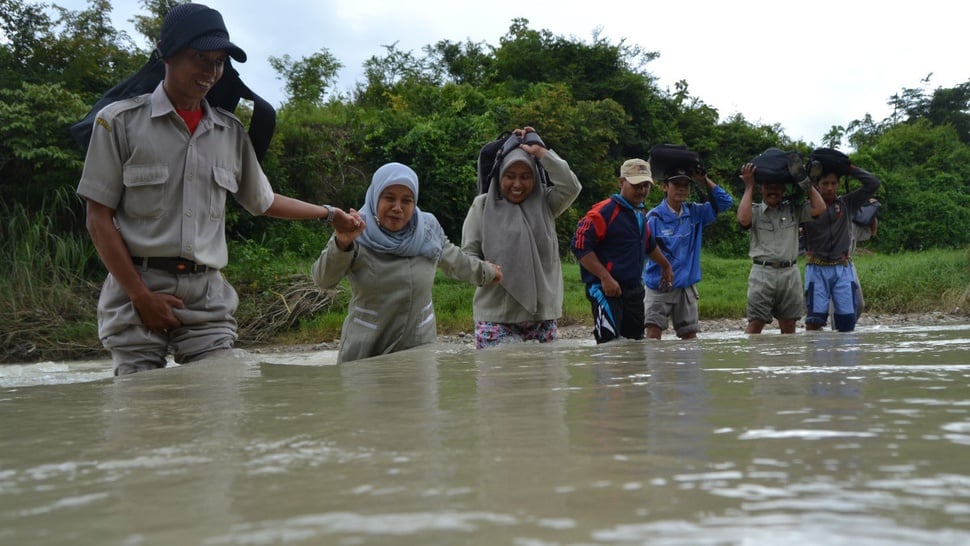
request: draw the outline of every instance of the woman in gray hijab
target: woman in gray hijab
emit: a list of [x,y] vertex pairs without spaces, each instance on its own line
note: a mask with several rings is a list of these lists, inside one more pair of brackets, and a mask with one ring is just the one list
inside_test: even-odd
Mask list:
[[349,279],[352,294],[341,335],[338,363],[394,352],[434,342],[437,336],[432,291],[436,268],[453,279],[480,285],[501,281],[501,268],[480,259],[463,254],[457,246],[449,242],[436,218],[418,208],[418,178],[413,170],[401,163],[387,163],[375,172],[359,214],[363,221],[360,226],[350,231],[337,230],[313,266],[311,275],[321,289],[334,288],[345,275]]
[[[503,274],[500,283],[478,286],[473,304],[476,344],[479,349],[510,341],[529,341],[549,342],[556,339],[558,334],[557,320],[562,316],[563,284],[555,219],[569,208],[581,191],[581,184],[566,162],[553,151],[540,144],[522,144],[504,157],[500,169],[499,183],[490,185],[488,191],[474,200],[464,221],[462,239],[462,252],[501,266]],[[548,173],[549,185],[541,183],[536,161],[540,162]],[[534,128],[526,127],[514,131],[521,139]]]

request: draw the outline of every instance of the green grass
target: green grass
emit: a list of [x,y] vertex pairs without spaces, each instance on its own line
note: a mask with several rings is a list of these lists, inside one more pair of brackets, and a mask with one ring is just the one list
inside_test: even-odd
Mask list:
[[751,265],[749,259],[723,258],[709,256],[702,254],[701,262],[702,280],[697,286],[699,296],[698,303],[698,311],[701,319],[734,318],[744,317],[746,308],[747,280]]
[[945,313],[970,314],[970,249],[953,251],[938,250],[890,255],[861,254],[854,258],[865,298],[867,312],[880,313],[903,313],[939,311]]
[[[860,254],[855,259],[866,299],[867,310],[871,313],[908,313],[937,311],[946,313],[967,314],[970,307],[970,249],[954,251],[941,250],[893,255]],[[741,318],[745,316],[748,273],[752,264],[748,258],[725,258],[702,254],[703,279],[699,285],[699,313],[702,319]],[[475,287],[443,276],[439,272],[433,291],[439,333],[469,332],[473,328],[472,303]],[[574,260],[563,262],[564,296],[562,325],[590,323],[590,309],[579,274],[579,266]],[[319,339],[333,339],[338,335],[346,306],[345,298],[341,307],[331,309],[304,326],[316,332],[311,337]],[[800,264],[801,271],[804,276],[804,265]]]

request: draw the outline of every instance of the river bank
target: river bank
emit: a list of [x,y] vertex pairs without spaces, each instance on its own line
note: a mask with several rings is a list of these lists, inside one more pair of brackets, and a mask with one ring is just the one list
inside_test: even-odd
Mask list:
[[[959,314],[950,314],[937,312],[927,313],[881,314],[863,314],[857,323],[859,327],[881,326],[890,327],[895,326],[934,325],[970,322],[970,316]],[[246,348],[252,353],[288,353],[310,351],[335,350],[339,347],[339,339],[313,344],[285,345],[270,345]],[[701,337],[706,333],[733,332],[743,333],[747,323],[746,318],[736,319],[710,319],[701,321]],[[559,339],[593,339],[591,324],[580,323],[559,326]],[[474,345],[474,336],[472,332],[439,333],[438,342]],[[777,323],[773,323],[765,328],[763,335],[778,334]],[[673,331],[669,329],[664,332],[664,339],[675,338]],[[799,334],[804,331],[804,323],[800,320],[797,326]]]

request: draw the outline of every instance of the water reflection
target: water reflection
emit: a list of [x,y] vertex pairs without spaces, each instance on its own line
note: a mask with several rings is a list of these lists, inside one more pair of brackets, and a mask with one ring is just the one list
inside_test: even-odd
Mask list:
[[512,346],[482,351],[451,346],[433,346],[336,366],[330,355],[304,355],[297,366],[244,357],[129,376],[64,384],[3,387],[0,400],[0,544],[711,544],[821,544],[937,545],[970,543],[970,474],[965,461],[970,439],[970,407],[966,386],[970,377],[970,325],[956,327],[791,336],[712,336],[692,341],[622,341],[598,346],[581,342]]
[[458,462],[447,445],[447,428],[448,410],[444,408],[438,390],[441,385],[438,362],[433,353],[405,353],[380,362],[370,360],[356,361],[340,366],[344,413],[349,417],[346,427],[349,434],[339,445],[345,450],[356,450],[363,465],[354,467],[352,495],[370,499],[375,506],[413,495],[413,489],[421,490],[426,499],[438,499],[428,503],[435,509],[448,508],[447,494],[437,490],[439,483],[434,477],[451,473]]
[[[180,528],[206,525],[227,526],[235,521],[233,486],[244,463],[245,444],[240,440],[240,427],[246,417],[245,384],[260,380],[258,365],[245,357],[225,357],[218,361],[117,378],[100,391],[103,399],[99,425],[101,440],[93,449],[82,453],[83,458],[95,462],[105,489],[104,517],[95,524],[106,532],[137,540],[146,534],[169,543],[180,542]],[[150,527],[144,524],[146,512],[152,514]]]
[[[553,345],[537,346],[526,353],[511,345],[474,353],[476,369],[475,413],[472,420],[477,431],[476,446],[471,454],[475,461],[475,494],[477,503],[495,513],[528,514],[535,519],[563,518],[561,524],[571,526],[575,524],[562,516],[566,513],[567,492],[573,488],[574,476],[569,464],[570,437],[566,422],[566,403],[570,376],[566,356]],[[513,539],[514,534],[498,536],[500,544]]]

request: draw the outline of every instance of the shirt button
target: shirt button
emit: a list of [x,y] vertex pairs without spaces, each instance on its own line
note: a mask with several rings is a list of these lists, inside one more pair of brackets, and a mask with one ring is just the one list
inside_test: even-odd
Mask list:
[[185,216],[188,217],[192,217],[193,215],[193,213],[191,209],[187,209],[185,212]]

